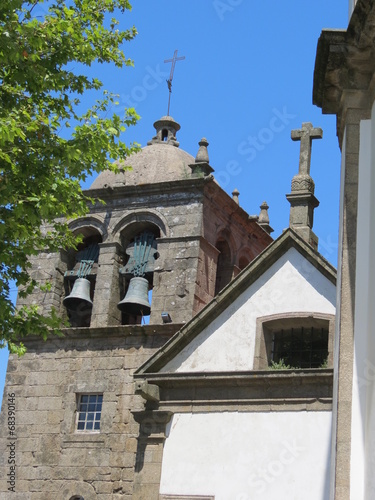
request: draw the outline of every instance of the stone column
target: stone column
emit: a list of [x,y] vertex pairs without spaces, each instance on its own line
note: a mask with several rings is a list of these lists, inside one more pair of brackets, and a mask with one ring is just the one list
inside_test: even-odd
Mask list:
[[187,237],[163,238],[157,240],[157,247],[161,257],[155,261],[154,282],[152,299],[150,324],[161,324],[161,312],[168,312],[171,318],[174,323],[182,323],[190,320],[193,314],[194,299],[196,287],[199,253],[200,237]]
[[134,418],[140,425],[137,450],[135,469],[133,492],[132,500],[158,500],[159,496],[161,473],[163,450],[164,442],[166,438],[166,426],[172,416],[172,412],[156,410],[147,410],[143,411],[133,412]]
[[103,327],[121,324],[121,312],[117,309],[117,304],[120,300],[120,280],[119,269],[121,265],[120,260],[120,256],[121,246],[117,243],[99,243],[100,250],[93,305],[91,321],[90,327]]
[[[319,40],[314,75],[313,102],[323,109],[323,113],[337,114],[337,133],[342,151],[342,167],[340,205],[340,221],[337,296],[334,372],[332,444],[331,485],[331,500],[349,500],[355,490],[354,481],[359,478],[354,476],[366,461],[365,456],[360,456],[360,464],[356,463],[350,464],[354,442],[358,445],[358,435],[353,427],[353,390],[357,382],[353,369],[355,340],[365,335],[364,331],[355,331],[357,245],[358,203],[358,183],[361,121],[370,119],[374,93],[375,62],[373,56],[373,44],[375,12],[375,1],[358,0],[347,31],[323,31]],[[357,491],[361,498],[367,498]]]
[[[29,263],[32,265],[29,271],[31,278],[38,282],[39,286],[35,288],[32,294],[24,298],[18,296],[17,301],[17,307],[34,304],[38,305],[40,313],[47,316],[50,314],[52,307],[56,310],[58,314],[66,315],[65,309],[62,305],[62,301],[65,295],[64,284],[64,274],[67,269],[67,266],[64,251],[54,253],[40,252],[38,255],[29,257]],[[49,283],[51,287],[50,291],[41,290],[40,285],[45,285]]]
[[345,95],[345,122],[342,139],[342,163],[340,223],[338,267],[339,276],[337,293],[338,299],[336,317],[335,348],[335,370],[333,404],[333,450],[337,449],[335,457],[333,453],[333,469],[335,485],[333,499],[338,500],[350,500],[352,412],[354,345],[353,339],[354,335],[355,307],[357,220],[359,150],[360,138],[360,121],[369,118],[370,108],[360,106],[367,103],[366,97],[360,92],[351,92]]

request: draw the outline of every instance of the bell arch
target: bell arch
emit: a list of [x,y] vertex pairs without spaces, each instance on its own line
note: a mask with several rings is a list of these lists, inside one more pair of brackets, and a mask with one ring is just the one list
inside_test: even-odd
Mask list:
[[64,274],[64,297],[63,302],[70,325],[74,327],[86,327],[90,326],[93,301],[95,291],[97,268],[98,270],[99,246],[103,240],[102,234],[94,225],[82,225],[82,220],[72,228],[74,235],[82,235],[82,240],[75,249],[70,249],[63,251],[63,259],[65,259],[67,269]]
[[114,224],[109,230],[110,237],[115,241],[120,242],[121,238],[129,231],[134,224],[141,226],[147,227],[148,224],[159,228],[160,236],[161,238],[168,237],[170,232],[167,222],[164,216],[158,212],[150,210],[139,210],[126,215]]
[[75,234],[79,233],[83,235],[84,237],[96,232],[100,234],[103,242],[108,238],[108,230],[104,218],[94,215],[96,216],[90,215],[92,216],[83,217],[72,220],[68,224],[69,229]]
[[124,298],[117,304],[122,314],[121,324],[141,324],[143,321],[148,322],[151,308],[155,261],[158,259],[159,255],[157,251],[157,240],[162,236],[162,231],[159,225],[155,224],[155,219],[152,217],[138,217],[127,224],[120,233],[120,242],[123,253],[123,264],[120,270],[120,296]]

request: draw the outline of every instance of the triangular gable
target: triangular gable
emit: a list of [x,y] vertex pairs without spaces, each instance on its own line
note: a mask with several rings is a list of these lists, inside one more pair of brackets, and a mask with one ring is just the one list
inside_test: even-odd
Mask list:
[[[262,291],[262,285],[271,279],[277,279],[283,286],[287,285],[285,281],[285,272],[292,272],[293,265],[290,261],[299,261],[300,272],[295,274],[296,295],[305,293],[310,297],[315,294],[315,300],[319,302],[315,308],[324,307],[324,296],[320,301],[320,296],[326,293],[320,289],[327,287],[331,289],[327,292],[332,298],[336,281],[336,272],[333,266],[314,250],[291,229],[287,230],[256,258],[209,303],[172,338],[143,365],[136,371],[136,375],[169,371],[175,371],[182,358],[186,359],[191,356],[199,343],[197,337],[200,336],[200,343],[206,341],[216,329],[221,328],[229,332],[235,327],[237,336],[243,334],[244,328],[244,315],[239,317],[237,312],[255,291]],[[228,347],[226,343],[228,339],[226,335],[221,335],[221,344],[215,353],[206,348],[206,356],[225,356]],[[186,371],[194,371],[194,364],[190,362]],[[334,312],[334,305],[328,304],[331,313]],[[312,289],[314,282],[319,283],[315,285],[316,290]],[[290,311],[300,310],[297,306]],[[199,365],[199,357],[195,356]],[[179,361],[172,362],[178,357]],[[243,354],[248,357],[248,352]],[[305,288],[310,285],[310,289]]]

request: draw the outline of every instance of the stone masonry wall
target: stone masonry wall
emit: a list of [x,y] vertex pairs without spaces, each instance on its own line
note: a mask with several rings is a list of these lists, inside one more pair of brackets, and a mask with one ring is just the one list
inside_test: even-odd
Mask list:
[[[139,425],[134,419],[132,411],[143,410],[142,398],[134,394],[133,372],[161,346],[170,338],[180,325],[166,325],[158,327],[141,326],[88,329],[71,329],[66,331],[63,338],[52,337],[47,341],[27,340],[28,352],[21,358],[10,355],[0,423],[0,499],[42,500],[68,499],[74,495],[82,495],[86,500],[95,499],[102,500],[131,499],[139,429]],[[79,393],[103,393],[103,404],[100,433],[75,431],[77,399]],[[7,396],[10,392],[15,394],[16,420],[15,442],[16,464],[16,482],[15,493],[7,491],[8,455]]]

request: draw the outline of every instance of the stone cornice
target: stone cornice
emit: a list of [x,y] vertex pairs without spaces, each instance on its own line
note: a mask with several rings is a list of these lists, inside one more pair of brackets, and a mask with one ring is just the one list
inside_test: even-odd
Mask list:
[[89,197],[103,200],[107,202],[116,199],[120,199],[128,197],[151,195],[155,194],[159,196],[163,193],[168,193],[179,192],[183,193],[202,189],[205,183],[211,180],[209,177],[194,178],[165,182],[124,186],[111,187],[111,186],[105,188],[84,190],[84,194]]
[[259,404],[263,402],[279,404],[306,404],[318,401],[331,404],[332,398],[333,370],[329,369],[307,369],[303,370],[288,370],[208,373],[210,372],[184,373],[154,373],[133,375],[136,381],[144,380],[148,383],[160,387],[160,400],[157,404],[177,405],[185,404],[196,404],[200,402],[205,405],[210,404],[214,406],[222,404]]
[[38,344],[48,345],[52,345],[56,348],[61,348],[60,343],[64,343],[67,339],[84,341],[85,340],[104,339],[132,337],[150,337],[154,335],[159,335],[168,337],[172,337],[184,325],[180,323],[170,323],[172,324],[149,325],[124,325],[101,327],[66,328],[62,329],[60,335],[51,335],[45,340],[38,336],[29,336],[21,339],[30,351],[34,348],[38,349]]
[[337,132],[341,144],[348,107],[365,110],[360,118],[367,118],[373,101],[374,94],[372,85],[375,72],[375,0],[358,0],[347,30],[323,30],[318,43],[314,74],[313,103],[320,107],[325,114],[334,114],[338,115]]

